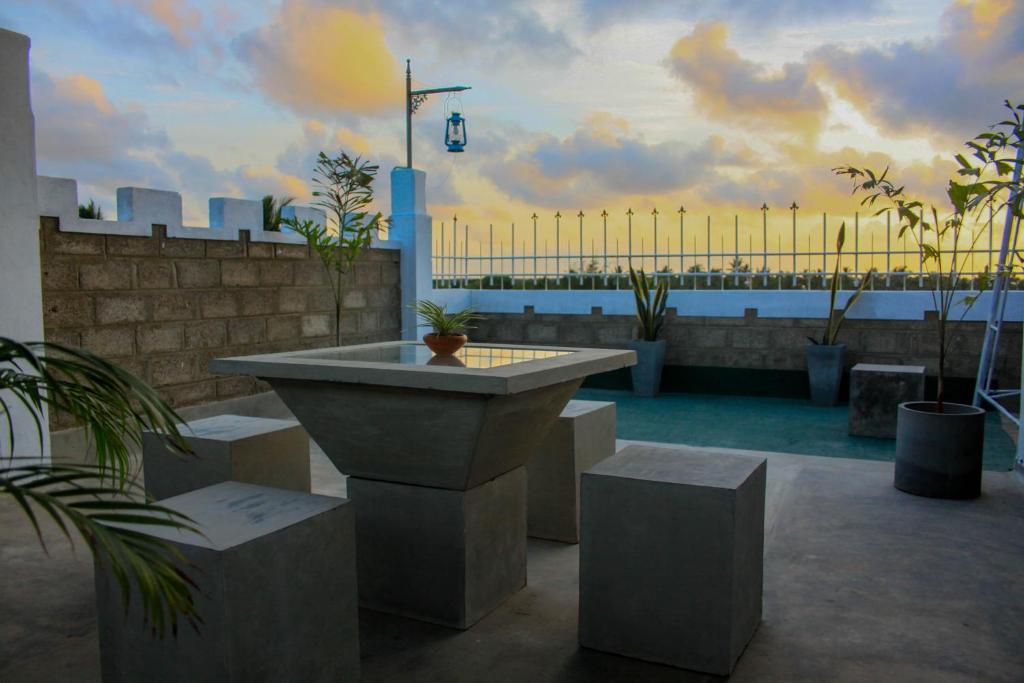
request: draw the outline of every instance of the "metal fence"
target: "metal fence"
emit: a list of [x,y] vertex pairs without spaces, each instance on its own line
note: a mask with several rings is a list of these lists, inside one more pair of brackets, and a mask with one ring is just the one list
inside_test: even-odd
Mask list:
[[[525,230],[520,225],[488,226],[483,234],[454,218],[435,227],[432,262],[435,288],[507,289],[627,289],[629,264],[667,282],[675,289],[829,289],[837,255],[840,259],[841,287],[852,288],[870,274],[870,289],[910,290],[931,289],[937,276],[928,267],[912,235],[899,236],[891,213],[863,218],[858,212],[846,220],[823,213],[808,220],[799,216],[799,206],[792,204],[783,229],[769,218],[768,206],[762,206],[760,225],[741,225],[739,214],[724,228],[709,215],[690,220],[681,206],[668,227],[656,209],[642,222],[631,209],[618,223],[610,223],[607,211],[589,222],[583,211],[570,218],[558,212],[545,221],[533,213]],[[967,260],[962,273],[965,287],[976,288],[980,278],[994,270],[1003,224],[991,210],[987,218],[965,228],[958,253]],[[835,244],[841,223],[846,222],[845,246],[839,255]],[[624,235],[609,239],[609,228]],[[1022,288],[1019,278],[1010,283],[1011,288]]]

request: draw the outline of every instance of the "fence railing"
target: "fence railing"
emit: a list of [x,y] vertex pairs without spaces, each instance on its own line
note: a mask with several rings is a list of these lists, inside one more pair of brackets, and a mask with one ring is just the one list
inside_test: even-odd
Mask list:
[[[760,226],[741,226],[739,215],[733,216],[732,225],[722,231],[707,215],[695,227],[681,206],[671,228],[659,223],[657,210],[643,226],[627,211],[625,224],[609,225],[609,214],[602,212],[598,226],[586,222],[582,210],[569,227],[560,212],[544,223],[534,213],[525,232],[514,224],[477,230],[454,219],[435,226],[432,261],[435,288],[509,289],[621,289],[630,287],[624,272],[631,264],[679,289],[829,289],[836,260],[839,255],[843,289],[856,287],[865,275],[871,274],[870,289],[905,290],[928,289],[934,284],[933,266],[925,263],[912,235],[899,236],[889,213],[863,220],[858,212],[846,221],[846,240],[841,256],[835,246],[841,219],[823,214],[810,226],[798,218],[798,206],[790,206],[785,231],[768,221],[768,207],[762,206]],[[959,258],[966,259],[962,273],[964,286],[976,287],[979,279],[991,272],[997,260],[1002,224],[990,210],[987,219],[967,227],[961,239]],[[609,240],[609,228],[621,234]],[[1011,287],[1021,288],[1020,280],[1013,280]]]

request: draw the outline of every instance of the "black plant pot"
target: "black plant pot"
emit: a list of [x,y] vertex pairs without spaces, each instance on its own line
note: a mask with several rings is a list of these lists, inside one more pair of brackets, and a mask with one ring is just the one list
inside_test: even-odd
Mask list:
[[835,406],[838,402],[844,364],[845,350],[845,344],[826,345],[822,344],[809,344],[805,348],[811,399],[812,404],[818,406]]
[[919,496],[953,499],[967,499],[980,496],[984,439],[985,413],[981,408],[954,403],[943,403],[943,412],[938,412],[936,402],[920,401],[900,404],[898,411],[894,485],[899,490]]

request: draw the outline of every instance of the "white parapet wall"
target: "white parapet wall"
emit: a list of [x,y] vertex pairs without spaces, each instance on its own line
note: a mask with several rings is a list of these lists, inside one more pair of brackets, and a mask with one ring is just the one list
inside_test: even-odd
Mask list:
[[[0,28],[0,128],[0,335],[20,341],[43,340],[42,295],[38,214],[37,210],[34,120],[30,100],[29,71],[29,38]],[[48,435],[44,431],[42,444],[38,438],[36,423],[30,414],[8,394],[2,397],[9,408],[17,455],[27,457],[48,456]],[[7,419],[0,419],[0,456],[6,457],[11,454]],[[41,423],[46,424],[45,414]]]
[[[600,307],[606,315],[635,315],[634,297],[631,290],[515,290],[433,289],[433,299],[452,308],[471,306],[482,312],[520,314],[526,306],[532,306],[535,313],[590,315],[593,307]],[[726,317],[743,317],[746,309],[756,309],[760,318],[827,318],[829,307],[829,291],[724,290],[701,291],[674,290],[669,293],[668,306],[674,307],[680,316]],[[850,312],[849,319],[906,320],[919,320],[935,309],[932,293],[925,291],[866,291]],[[986,321],[991,305],[991,294],[987,292],[981,294],[976,303],[966,310],[964,304],[954,305],[950,318],[972,321]],[[1009,292],[1005,320],[1009,322],[1024,321],[1024,292]],[[841,292],[836,305],[842,307],[852,292]]]
[[[283,226],[281,231],[264,231],[262,201],[222,197],[209,198],[209,227],[187,226],[183,224],[181,195],[177,192],[134,187],[117,188],[117,220],[97,220],[80,218],[78,212],[79,200],[76,181],[72,179],[37,176],[38,216],[58,217],[61,231],[66,232],[131,236],[151,236],[153,225],[165,225],[167,237],[231,241],[239,239],[240,230],[248,230],[250,241],[284,244],[306,244],[306,238]],[[325,224],[325,215],[323,209],[301,206],[288,206],[282,213],[285,218],[296,218]]]

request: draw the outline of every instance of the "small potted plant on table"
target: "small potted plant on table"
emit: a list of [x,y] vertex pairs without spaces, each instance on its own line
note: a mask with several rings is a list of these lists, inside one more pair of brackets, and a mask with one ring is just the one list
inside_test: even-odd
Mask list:
[[424,326],[432,327],[432,331],[423,336],[423,341],[434,354],[441,356],[449,356],[454,354],[466,344],[468,340],[465,330],[472,329],[471,323],[483,319],[472,307],[449,313],[446,306],[440,305],[428,300],[418,300],[413,308]]
[[835,406],[838,402],[845,357],[845,344],[838,343],[838,334],[848,312],[860,297],[870,280],[870,274],[864,275],[858,287],[848,299],[842,309],[836,309],[836,301],[842,275],[840,271],[842,251],[845,240],[845,222],[840,228],[837,238],[836,262],[831,281],[828,319],[820,342],[812,337],[808,337],[811,343],[805,347],[805,351],[812,404],[819,406]]
[[642,269],[638,273],[630,266],[629,275],[635,299],[637,313],[639,338],[630,341],[628,347],[637,353],[637,364],[631,367],[631,372],[634,394],[641,396],[655,396],[659,393],[665,353],[666,341],[658,338],[664,323],[668,292],[668,282],[664,279],[658,280],[652,299],[650,284],[645,273]]

